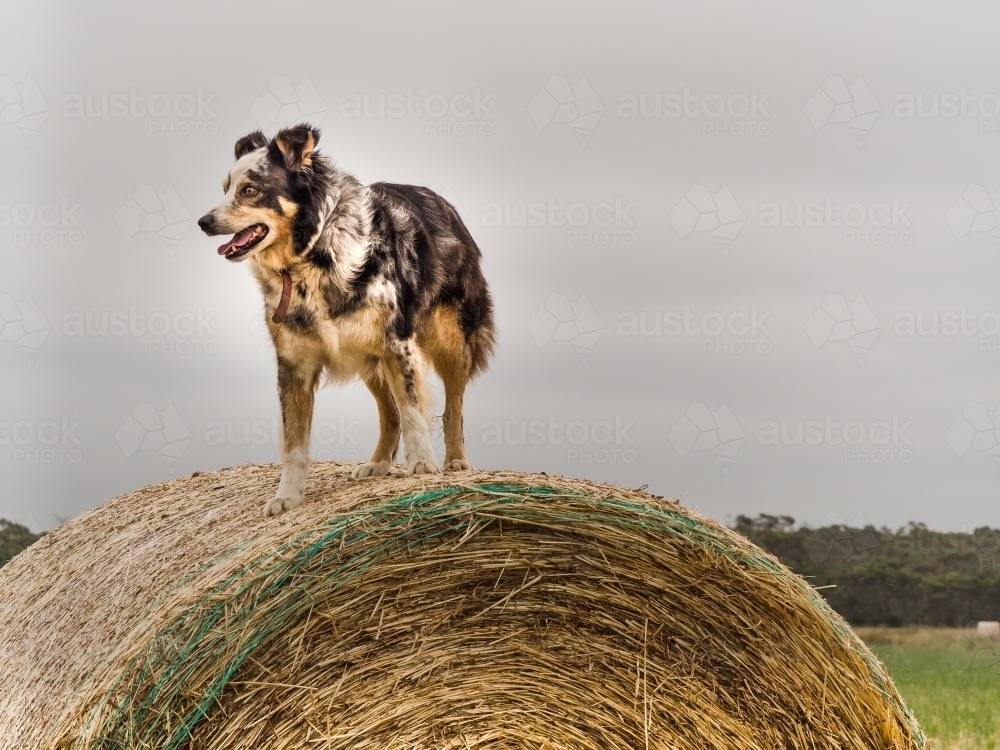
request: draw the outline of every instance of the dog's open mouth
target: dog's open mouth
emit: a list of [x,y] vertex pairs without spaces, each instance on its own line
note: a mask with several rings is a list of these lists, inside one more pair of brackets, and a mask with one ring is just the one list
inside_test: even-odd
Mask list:
[[218,248],[218,254],[232,260],[242,257],[263,240],[269,232],[265,224],[254,224],[235,234],[231,240]]

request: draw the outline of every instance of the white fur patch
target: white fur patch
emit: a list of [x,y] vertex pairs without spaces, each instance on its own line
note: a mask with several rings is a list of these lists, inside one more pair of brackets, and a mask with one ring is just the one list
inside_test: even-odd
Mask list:
[[212,209],[214,211],[223,210],[232,204],[242,180],[248,171],[259,165],[266,157],[266,148],[261,148],[246,154],[237,161],[230,172],[228,188],[223,200]]
[[298,506],[303,502],[305,482],[308,474],[308,459],[301,448],[292,448],[285,458],[281,477],[275,497],[264,506],[264,513],[268,516],[277,515],[284,511]]
[[[429,428],[423,415],[414,406],[406,405],[400,409],[401,423],[401,428],[408,469],[409,473],[434,473],[438,472],[436,457],[434,453],[431,441]],[[421,467],[426,470],[420,472]],[[426,464],[425,468],[419,465]]]

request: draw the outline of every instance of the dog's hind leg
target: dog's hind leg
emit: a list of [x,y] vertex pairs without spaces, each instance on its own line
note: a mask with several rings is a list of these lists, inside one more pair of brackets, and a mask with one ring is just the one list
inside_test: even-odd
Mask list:
[[471,467],[466,459],[463,425],[463,406],[464,392],[470,377],[472,366],[470,353],[456,312],[451,308],[440,305],[429,319],[421,340],[422,347],[426,350],[443,382],[445,390],[445,408],[443,414],[443,427],[445,450],[444,470],[469,470]]
[[457,368],[450,370],[437,368],[442,378],[445,389],[445,407],[443,415],[443,429],[446,453],[443,467],[445,471],[468,470],[472,467],[466,459],[463,423],[463,407],[464,391],[468,381],[468,374]]
[[359,466],[351,473],[353,477],[381,476],[388,473],[396,456],[400,435],[400,416],[388,385],[379,373],[363,376],[364,382],[375,398],[378,407],[380,430],[378,442],[370,461]]
[[304,486],[308,472],[309,454],[309,441],[316,390],[318,386],[321,369],[319,365],[312,362],[292,363],[278,355],[278,381],[279,397],[282,414],[282,451],[283,467],[278,489],[274,498],[267,502],[264,507],[265,516],[277,515],[301,504],[304,499]]
[[388,342],[388,350],[381,362],[381,368],[398,410],[408,474],[434,473],[440,472],[431,442],[428,420],[429,399],[426,380],[426,366],[422,352],[413,338],[405,340],[395,339]]

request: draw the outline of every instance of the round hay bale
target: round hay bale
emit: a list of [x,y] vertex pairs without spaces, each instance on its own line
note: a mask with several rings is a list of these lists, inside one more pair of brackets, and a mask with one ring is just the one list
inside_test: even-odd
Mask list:
[[119,497],[51,532],[0,571],[0,746],[7,748],[171,748],[228,750],[238,748],[661,748],[701,750],[708,748],[923,748],[924,738],[878,660],[809,585],[738,534],[671,502],[637,491],[544,475],[488,472],[350,480],[350,464],[315,464],[308,488],[310,502],[275,519],[264,519],[260,509],[277,484],[278,466],[243,466],[178,479]]

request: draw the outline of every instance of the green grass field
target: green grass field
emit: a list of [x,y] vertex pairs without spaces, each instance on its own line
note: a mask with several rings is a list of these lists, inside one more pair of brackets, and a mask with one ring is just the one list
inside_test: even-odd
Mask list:
[[974,630],[926,628],[857,628],[857,632],[886,665],[898,689],[932,741],[930,747],[936,750],[1000,750],[1000,642],[977,638]]

